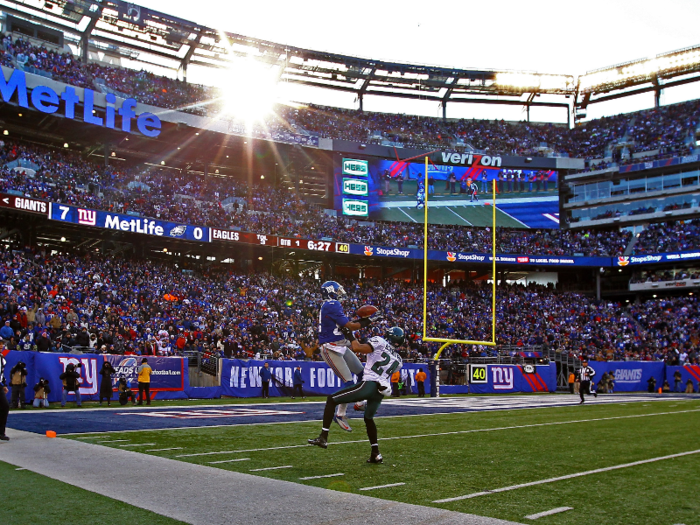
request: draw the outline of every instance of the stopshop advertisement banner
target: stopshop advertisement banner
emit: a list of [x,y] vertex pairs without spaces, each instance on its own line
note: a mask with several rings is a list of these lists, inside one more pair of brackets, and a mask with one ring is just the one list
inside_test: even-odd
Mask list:
[[598,384],[602,376],[606,372],[613,372],[615,378],[614,383],[614,392],[622,392],[647,391],[649,379],[653,376],[656,380],[657,386],[663,385],[665,363],[661,362],[623,361],[610,361],[606,362],[592,361],[588,364],[595,370],[596,374],[593,379],[593,383]]
[[[325,362],[309,361],[268,361],[272,379],[269,384],[271,397],[293,395],[293,373],[297,366],[301,367],[303,395],[328,395],[334,393],[342,387],[342,383],[332,370]],[[260,378],[260,371],[266,361],[229,359],[223,359],[222,364],[221,381],[222,395],[233,397],[260,397],[262,389],[262,382]],[[413,393],[417,393],[415,375],[420,368],[429,373],[427,365],[406,363],[401,370],[402,380]],[[428,378],[425,382],[426,394],[430,391],[429,386],[430,382]]]
[[[25,398],[28,402],[34,398],[33,386],[42,378],[48,379],[51,390],[49,402],[61,402],[63,385],[59,378],[69,364],[82,365],[75,370],[80,373],[80,392],[82,400],[99,400],[99,389],[102,379],[99,372],[105,359],[109,361],[117,372],[111,378],[114,390],[120,374],[124,374],[131,382],[132,391],[138,393],[137,370],[141,356],[131,356],[58,354],[10,351],[5,356],[7,361],[6,374],[6,383],[9,383],[9,372],[20,360],[26,364],[28,374],[26,380]],[[175,357],[155,357],[149,356],[148,361],[153,370],[151,377],[151,399],[170,399],[185,398],[185,362],[183,358]],[[69,392],[68,401],[75,401],[75,395]],[[113,399],[118,398],[114,392]]]

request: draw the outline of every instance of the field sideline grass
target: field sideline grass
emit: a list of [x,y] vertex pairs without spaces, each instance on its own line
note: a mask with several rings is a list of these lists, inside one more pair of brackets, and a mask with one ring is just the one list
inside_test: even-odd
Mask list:
[[[305,446],[306,438],[315,437],[320,429],[319,422],[138,432],[122,434],[131,443],[156,443],[152,448],[182,447],[183,450],[160,452],[153,454],[201,464],[236,458],[251,458],[247,461],[211,465],[248,474],[251,469],[290,465],[294,468],[258,472],[254,474],[300,483],[299,478],[339,473],[344,476],[304,481],[314,486],[523,522],[524,516],[566,505],[574,510],[537,520],[549,524],[642,524],[646,523],[700,525],[700,503],[691,491],[700,466],[700,454],[471,499],[439,504],[435,500],[700,449],[700,399],[649,402],[578,406],[447,414],[426,416],[377,418],[381,450],[386,459],[384,465],[367,465],[369,448],[361,419],[354,419],[355,432],[348,434],[333,426],[328,450]],[[292,448],[177,458],[182,454],[271,448],[276,447]],[[361,493],[360,488],[396,483],[405,485]],[[405,438],[411,436],[461,431],[466,433]],[[90,442],[99,440],[101,436],[72,436]],[[119,432],[109,432],[110,437],[119,436]]]
[[17,471],[15,466],[0,461],[0,478],[2,482],[2,505],[0,505],[0,523],[7,525],[16,525],[102,523],[112,523],[117,524],[128,523],[156,525],[178,525],[182,522],[55,480],[27,470]]

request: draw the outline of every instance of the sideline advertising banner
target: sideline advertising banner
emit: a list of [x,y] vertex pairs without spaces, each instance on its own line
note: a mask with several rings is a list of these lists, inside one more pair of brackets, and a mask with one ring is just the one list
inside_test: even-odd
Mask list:
[[[142,356],[128,356],[85,354],[66,354],[10,351],[5,356],[7,361],[6,370],[6,383],[9,383],[9,373],[18,361],[25,362],[28,374],[26,380],[25,398],[28,402],[34,399],[33,387],[42,377],[48,380],[51,391],[48,402],[61,402],[63,385],[59,377],[65,370],[68,364],[81,365],[76,371],[80,373],[80,392],[82,400],[95,401],[99,399],[99,389],[102,379],[99,372],[105,360],[109,360],[118,373],[112,375],[113,391],[120,374],[124,374],[131,383],[131,387],[135,394],[138,394],[137,369]],[[147,356],[149,364],[153,370],[151,377],[151,399],[185,399],[185,359],[177,357],[161,357]],[[68,402],[75,402],[75,394],[68,393]],[[111,399],[117,399],[116,391]]]
[[[221,394],[230,397],[261,397],[262,383],[259,370],[268,362],[272,378],[269,385],[271,397],[284,396],[288,397],[293,395],[293,374],[296,367],[300,366],[303,383],[302,388],[305,395],[329,395],[342,388],[342,383],[332,370],[324,361],[266,361],[230,359],[223,359],[221,367]],[[413,394],[417,393],[417,387],[415,381],[415,375],[420,368],[429,373],[427,364],[412,364],[407,363],[402,366],[401,374],[402,380]],[[426,394],[430,391],[429,380],[425,380]]]
[[[696,393],[700,392],[700,365],[687,365],[683,366],[666,366],[666,379],[668,382],[672,392],[678,391],[681,392],[685,392],[688,385],[688,381],[690,381],[693,387],[693,392]],[[681,384],[676,388],[674,374],[679,371],[681,375]],[[657,383],[656,388],[662,387],[662,383]]]
[[458,394],[463,393],[482,394],[530,392],[556,392],[556,363],[551,363],[547,365],[469,365],[469,385],[440,385],[440,394]]
[[663,384],[665,363],[661,362],[625,361],[610,361],[606,362],[594,361],[590,361],[589,364],[596,372],[593,382],[597,385],[604,373],[613,371],[615,377],[614,384],[614,388],[615,392],[624,392],[647,391],[649,379],[653,376],[656,380],[657,388]]

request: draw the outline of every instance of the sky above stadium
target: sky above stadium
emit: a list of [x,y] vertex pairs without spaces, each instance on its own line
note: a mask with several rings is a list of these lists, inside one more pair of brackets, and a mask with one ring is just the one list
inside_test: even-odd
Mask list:
[[[464,68],[513,69],[579,75],[591,70],[694,45],[700,44],[697,22],[700,18],[700,2],[696,0],[591,0],[576,3],[550,0],[482,2],[446,0],[436,3],[356,0],[352,2],[330,2],[326,0],[273,0],[244,3],[213,0],[140,0],[141,5],[215,28],[298,47],[394,61]],[[690,90],[681,88],[673,94],[668,90],[665,103],[700,96],[700,86],[690,84]]]

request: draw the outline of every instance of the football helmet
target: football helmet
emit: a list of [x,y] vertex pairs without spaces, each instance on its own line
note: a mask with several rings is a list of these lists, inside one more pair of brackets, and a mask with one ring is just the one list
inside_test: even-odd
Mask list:
[[338,282],[334,281],[325,281],[321,286],[321,294],[323,299],[338,300],[342,297],[346,295],[344,288]]
[[395,346],[403,344],[405,337],[404,330],[397,326],[389,328],[385,334],[384,338],[390,343]]

